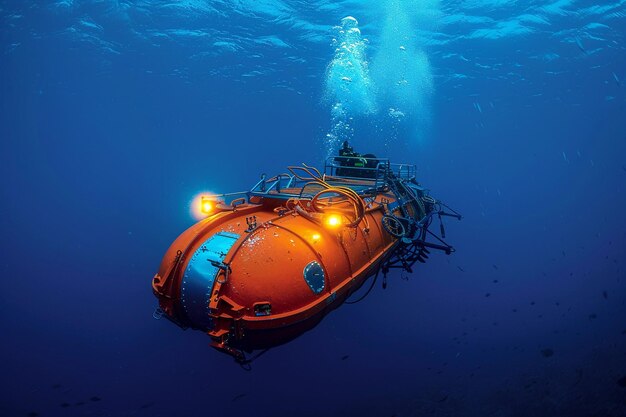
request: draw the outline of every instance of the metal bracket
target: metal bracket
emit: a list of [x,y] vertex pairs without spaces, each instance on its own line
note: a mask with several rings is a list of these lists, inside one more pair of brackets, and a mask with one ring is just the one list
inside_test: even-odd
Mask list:
[[256,216],[253,215],[253,216],[246,217],[246,222],[248,226],[247,230],[245,231],[249,233],[253,231],[257,228],[257,220]]

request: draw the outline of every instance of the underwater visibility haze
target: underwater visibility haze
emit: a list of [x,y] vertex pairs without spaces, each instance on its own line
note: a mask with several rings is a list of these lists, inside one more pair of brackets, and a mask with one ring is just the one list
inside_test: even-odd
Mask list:
[[[0,2],[0,218],[2,291],[0,295],[1,416],[398,416],[626,416],[626,1],[388,0],[371,1],[223,0],[85,0],[27,1],[5,0]],[[358,152],[417,166],[416,181],[463,215],[462,221],[444,218],[446,241],[456,249],[449,255],[433,252],[411,272],[390,270],[384,289],[379,278],[363,301],[334,309],[318,325],[288,343],[273,347],[252,363],[249,371],[210,347],[211,338],[199,331],[183,331],[168,320],[152,318],[158,304],[150,284],[171,242],[204,216],[198,212],[200,196],[251,189],[265,173],[269,178],[301,163],[320,168],[347,142]],[[370,280],[350,298],[366,294]]]

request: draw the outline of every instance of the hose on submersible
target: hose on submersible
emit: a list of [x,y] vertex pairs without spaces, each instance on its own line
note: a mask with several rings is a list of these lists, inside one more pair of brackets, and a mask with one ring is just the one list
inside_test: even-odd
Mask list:
[[[304,217],[314,222],[321,223],[326,215],[337,213],[349,220],[342,225],[351,228],[356,228],[363,220],[365,223],[365,231],[369,231],[369,224],[365,215],[366,211],[366,204],[359,194],[355,191],[348,187],[332,185],[325,181],[324,177],[317,168],[308,166],[304,163],[303,166],[289,166],[288,169],[296,178],[302,181],[307,181],[302,188],[303,189],[310,185],[318,185],[324,188],[309,199],[297,198],[292,198],[287,201],[286,206],[289,210],[294,210]],[[299,170],[305,172],[309,177],[303,177],[296,172]],[[337,196],[342,199],[338,201],[332,201],[331,199]]]

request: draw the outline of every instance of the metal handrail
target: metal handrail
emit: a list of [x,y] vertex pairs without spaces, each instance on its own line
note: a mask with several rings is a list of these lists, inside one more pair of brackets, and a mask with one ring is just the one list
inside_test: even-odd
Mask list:
[[269,179],[266,179],[265,175],[251,188],[250,192],[261,193],[268,193],[272,190],[276,188],[279,193],[280,191],[280,183],[283,179],[288,178],[288,181],[284,188],[290,188],[296,179],[294,176],[287,174],[283,173],[275,176]]
[[[336,172],[340,169],[344,169],[356,172],[361,172],[365,173],[375,171],[377,175],[373,178],[377,184],[387,172],[391,172],[397,177],[404,179],[410,179],[415,178],[417,171],[416,165],[410,164],[391,163],[388,158],[373,158],[346,156],[331,156],[326,158],[324,170],[325,175],[337,176]],[[346,166],[341,164],[341,161],[351,161],[374,161],[377,163],[375,168],[373,167]],[[367,179],[367,177],[363,178],[357,177],[352,177],[340,175],[341,177],[355,179]]]

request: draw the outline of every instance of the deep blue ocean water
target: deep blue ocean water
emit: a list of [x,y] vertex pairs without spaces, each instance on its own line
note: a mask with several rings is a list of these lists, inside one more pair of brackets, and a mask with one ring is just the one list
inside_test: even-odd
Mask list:
[[[391,0],[363,1],[220,0],[140,1],[89,0],[33,1],[0,1],[0,226],[2,290],[0,294],[0,416],[397,416],[626,416],[626,1]],[[465,217],[446,223],[448,240],[458,250],[451,256],[436,253],[412,275],[391,273],[387,290],[378,285],[364,302],[335,309],[319,326],[292,342],[269,351],[247,372],[208,346],[209,337],[151,317],[157,303],[149,284],[168,245],[191,223],[190,202],[199,192],[228,192],[249,189],[263,172],[273,174],[301,161],[320,166],[342,140],[350,140],[356,150],[418,165],[420,181]]]

